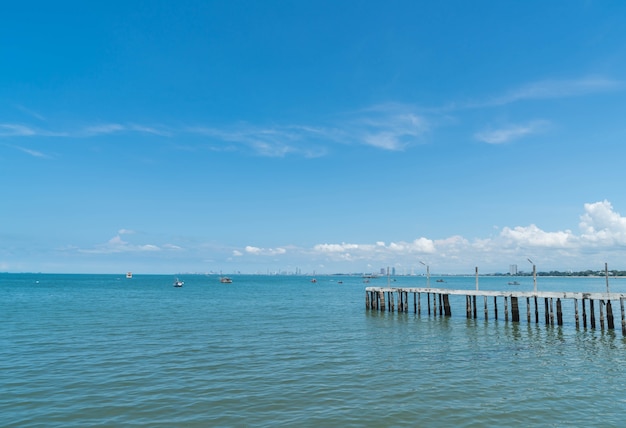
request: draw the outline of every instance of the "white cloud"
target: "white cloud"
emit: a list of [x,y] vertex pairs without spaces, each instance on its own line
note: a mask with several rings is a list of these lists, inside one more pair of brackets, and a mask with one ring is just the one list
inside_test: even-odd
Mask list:
[[77,251],[82,253],[99,254],[124,253],[131,252],[157,252],[165,250],[175,251],[182,249],[179,246],[171,244],[164,244],[160,246],[152,244],[133,244],[122,239],[121,235],[135,234],[134,232],[125,229],[121,229],[118,234],[103,244],[96,245],[94,248],[86,249],[77,249]]
[[503,96],[492,101],[494,105],[506,104],[517,101],[524,100],[572,97],[615,90],[620,90],[624,88],[624,82],[612,79],[601,77],[585,77],[577,79],[555,80],[546,80],[530,83],[510,92]]
[[601,202],[584,204],[585,213],[581,217],[579,225],[582,232],[581,238],[587,242],[594,245],[602,244],[605,245],[626,245],[626,218],[613,210],[612,204],[609,201],[605,200]]
[[548,125],[548,121],[539,120],[537,121],[533,121],[523,125],[511,125],[498,129],[491,129],[479,132],[474,135],[477,140],[492,144],[502,144],[522,137],[531,134],[533,134],[544,131]]
[[245,252],[249,254],[265,256],[271,256],[285,254],[287,251],[283,248],[274,248],[276,249],[270,248],[268,249],[251,246],[245,246]]
[[511,244],[520,246],[537,247],[562,248],[572,245],[575,238],[571,231],[546,232],[540,229],[536,225],[532,224],[527,227],[518,226],[513,228],[504,227],[500,235],[503,239]]
[[37,132],[33,129],[29,127],[23,125],[17,124],[8,124],[0,124],[0,136],[10,137],[17,136],[32,136],[37,135]]

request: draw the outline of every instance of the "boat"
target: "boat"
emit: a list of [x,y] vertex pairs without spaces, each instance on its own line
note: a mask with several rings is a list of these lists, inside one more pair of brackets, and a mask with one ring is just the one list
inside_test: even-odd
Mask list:
[[132,271],[131,273],[130,271],[126,273],[126,278],[131,279],[132,277]]
[[446,282],[442,279],[437,279],[436,282],[439,283],[443,283]]
[[232,283],[232,279],[229,277],[221,277],[220,279],[220,283]]
[[183,286],[184,282],[185,281],[179,280],[177,277],[174,281],[173,286],[179,288]]
[[508,285],[519,285],[521,284],[517,281],[511,281],[513,282],[508,282]]
[[310,280],[310,282],[315,283],[318,281],[314,278]]

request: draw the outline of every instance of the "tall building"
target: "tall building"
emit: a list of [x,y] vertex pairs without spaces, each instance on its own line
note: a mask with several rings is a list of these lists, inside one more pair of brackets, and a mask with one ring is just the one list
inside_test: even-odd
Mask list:
[[517,275],[518,273],[518,269],[516,264],[511,264],[509,270],[510,275]]

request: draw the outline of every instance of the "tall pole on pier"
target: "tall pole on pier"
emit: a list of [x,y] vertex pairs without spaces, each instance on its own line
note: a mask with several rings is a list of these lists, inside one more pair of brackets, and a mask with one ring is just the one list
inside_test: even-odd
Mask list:
[[532,264],[533,268],[533,278],[534,292],[537,293],[537,289],[536,274],[536,267],[533,261],[529,258],[526,259]]
[[429,265],[421,261],[420,260],[420,264],[426,266],[427,276],[427,288],[430,288],[430,280]]
[[476,285],[476,289],[478,292],[479,288],[479,282],[478,271],[478,267],[475,267],[475,271]]
[[609,286],[608,269],[608,265],[605,261],[605,271],[606,285],[607,295],[609,292]]

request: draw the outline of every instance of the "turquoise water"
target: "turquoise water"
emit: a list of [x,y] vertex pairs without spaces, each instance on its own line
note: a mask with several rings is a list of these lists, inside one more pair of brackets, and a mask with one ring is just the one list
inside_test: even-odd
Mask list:
[[[626,342],[620,331],[576,329],[572,315],[566,312],[564,327],[466,318],[464,301],[453,301],[451,318],[365,310],[365,285],[387,285],[386,277],[365,284],[359,277],[319,277],[315,285],[307,277],[235,276],[233,284],[220,284],[216,277],[186,275],[184,288],[172,288],[173,276],[137,275],[132,279],[111,275],[0,274],[0,427],[66,426],[200,426],[441,426],[623,426],[626,419]],[[577,279],[539,278],[538,289],[549,291],[606,291],[605,278]],[[446,283],[435,283],[431,277],[431,286],[474,289],[474,278],[446,278]],[[481,289],[507,289],[507,278],[480,278]],[[426,278],[399,278],[392,285],[425,286]],[[626,292],[626,280],[612,279],[611,292]],[[521,278],[518,290],[532,290],[532,278]],[[619,329],[619,304],[613,306]]]

